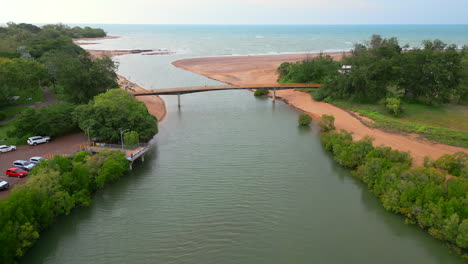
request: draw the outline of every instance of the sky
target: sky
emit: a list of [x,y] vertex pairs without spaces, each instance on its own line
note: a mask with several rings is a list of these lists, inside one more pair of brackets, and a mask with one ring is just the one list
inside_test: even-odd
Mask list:
[[22,0],[0,0],[0,23],[11,21],[17,23],[55,23],[126,24],[468,24],[468,16],[465,12],[468,8],[468,0],[193,0]]

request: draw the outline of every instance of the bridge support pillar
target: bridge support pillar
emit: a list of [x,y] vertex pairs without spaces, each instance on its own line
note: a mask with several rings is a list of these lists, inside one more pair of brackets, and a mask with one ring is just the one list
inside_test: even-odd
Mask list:
[[274,88],[273,91],[273,103],[276,99],[276,88]]
[[133,166],[133,161],[129,163],[129,169],[132,170],[133,168],[132,164]]
[[178,98],[178,106],[180,109],[181,104],[180,103],[180,94],[177,94]]
[[142,162],[144,162],[144,155],[142,155]]

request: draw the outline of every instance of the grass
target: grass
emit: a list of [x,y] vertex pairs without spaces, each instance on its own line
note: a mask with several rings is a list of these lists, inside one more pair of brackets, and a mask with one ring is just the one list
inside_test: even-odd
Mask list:
[[7,131],[11,130],[13,127],[13,120],[9,120],[11,121],[5,122],[0,124],[0,140],[1,140],[5,138],[8,138],[7,141],[0,141],[0,145],[14,145],[17,143],[17,139],[15,138],[10,138],[9,139],[7,135]]
[[404,113],[398,118],[394,117],[388,113],[382,105],[378,104],[359,104],[338,100],[328,101],[328,102],[340,107],[354,111],[365,117],[372,119],[375,122],[367,124],[371,126],[381,128],[387,131],[402,133],[413,133],[418,134],[428,139],[454,146],[468,147],[468,119],[468,107],[460,105],[451,105],[434,107],[417,104],[403,104]]
[[26,105],[17,105],[13,106],[10,106],[2,108],[0,108],[0,113],[1,111],[4,115],[4,118],[2,119],[3,116],[0,117],[0,121],[8,118],[14,116],[22,111],[27,109],[29,107]]

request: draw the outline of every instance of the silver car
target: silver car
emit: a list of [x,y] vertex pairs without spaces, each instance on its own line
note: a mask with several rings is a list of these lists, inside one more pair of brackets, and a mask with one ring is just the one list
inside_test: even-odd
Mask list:
[[37,156],[33,157],[31,157],[29,161],[32,163],[37,164],[41,161],[43,160],[47,160],[45,158]]
[[15,151],[16,150],[16,146],[4,145],[0,145],[0,153],[4,153],[12,151]]
[[27,170],[32,170],[35,166],[36,165],[28,161],[22,160],[17,160],[13,162],[13,166],[16,167],[21,168]]

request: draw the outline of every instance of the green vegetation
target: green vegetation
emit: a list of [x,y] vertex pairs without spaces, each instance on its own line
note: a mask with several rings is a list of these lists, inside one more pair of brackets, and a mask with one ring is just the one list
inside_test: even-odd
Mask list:
[[335,99],[345,99],[357,102],[376,102],[387,97],[400,97],[409,102],[418,102],[430,105],[462,101],[468,93],[468,60],[463,52],[458,51],[456,45],[448,45],[439,40],[423,42],[424,48],[416,48],[409,50],[403,50],[396,38],[383,39],[375,34],[367,45],[357,44],[351,55],[344,58],[342,63],[350,68],[344,69],[340,75],[337,70],[338,64],[329,57],[322,56],[292,64],[282,64],[278,69],[281,81],[312,82],[321,82],[325,84],[317,95],[321,98],[331,97]]
[[320,121],[319,120],[319,125],[323,131],[327,132],[328,131],[334,130],[335,128],[334,122],[335,120],[334,116],[330,115],[322,115],[322,117]]
[[333,58],[327,55],[320,54],[320,56],[306,59],[302,61],[295,63],[290,63],[286,62],[281,64],[277,71],[280,76],[279,82],[286,83],[325,83],[335,78],[338,74],[338,70],[341,65],[337,62],[333,61]]
[[138,132],[134,131],[132,131],[124,133],[124,144],[127,146],[134,146],[138,144],[139,142],[139,136]]
[[41,64],[36,61],[30,60],[12,59],[0,58],[0,107],[4,107],[15,102],[12,98],[14,96],[18,96],[21,98],[30,98],[32,94],[38,91],[40,92],[40,86],[43,81],[47,80],[47,69]]
[[90,134],[100,140],[107,140],[113,142],[120,142],[120,136],[119,130],[130,128],[138,133],[139,137],[143,140],[151,139],[158,131],[157,124],[157,120],[154,116],[150,115],[145,105],[141,102],[135,99],[135,97],[120,89],[114,89],[96,96],[86,105],[82,105],[76,108],[73,115],[74,119],[82,130],[91,125]]
[[4,106],[30,102],[12,100],[12,96],[20,96],[20,99],[34,98],[37,93],[42,94],[40,87],[52,85],[54,87],[53,91],[66,101],[74,103],[86,103],[96,95],[111,88],[117,88],[115,69],[116,65],[108,58],[93,60],[85,50],[73,43],[72,38],[77,37],[101,37],[106,35],[101,29],[83,28],[77,27],[71,28],[61,24],[39,27],[29,24],[22,24],[8,23],[8,27],[0,27],[0,112]]
[[270,92],[266,89],[258,89],[254,92],[254,96],[262,96],[270,94],[268,93]]
[[311,124],[312,120],[311,116],[309,114],[305,113],[301,113],[298,118],[298,122],[299,126],[309,126]]
[[315,61],[309,59],[294,64],[284,63],[278,69],[281,81],[320,82],[324,84],[320,89],[308,89],[314,99],[331,103],[343,108],[349,109],[373,120],[368,125],[381,128],[392,132],[415,133],[429,139],[456,146],[468,147],[468,108],[465,104],[468,98],[468,55],[465,50],[459,51],[455,45],[448,45],[439,40],[423,41],[423,48],[405,49],[399,45],[396,38],[382,39],[379,35],[374,35],[367,45],[357,44],[351,55],[344,58],[341,63],[347,66],[339,71],[331,66],[327,68],[323,66],[334,63],[331,58],[317,57]]
[[53,105],[46,106],[36,109],[29,109],[20,114],[13,122],[13,129],[8,132],[8,136],[14,138],[18,138],[18,143],[23,144],[26,142],[27,138],[36,135],[47,135],[52,137],[64,135],[73,132],[78,131],[78,125],[73,119],[71,114],[75,110],[76,106],[68,103],[61,103]]
[[[366,185],[381,201],[385,209],[403,215],[408,223],[416,224],[436,238],[447,242],[453,249],[464,257],[468,259],[468,209],[467,202],[468,184],[466,171],[468,170],[467,154],[462,152],[451,155],[446,155],[433,162],[428,160],[425,167],[411,168],[412,161],[409,153],[397,151],[387,147],[372,147],[372,138],[365,138],[354,143],[351,133],[343,131],[332,131],[322,134],[322,142],[326,150],[330,151],[335,159],[340,165],[352,169],[352,174]],[[450,172],[462,177],[453,177],[446,181],[445,175]]]
[[[71,104],[86,104],[97,95],[103,93],[112,88],[118,88],[116,71],[117,65],[109,58],[93,59],[85,50],[73,43],[72,38],[91,37],[102,37],[106,35],[102,29],[71,27],[60,24],[39,27],[29,24],[22,24],[8,23],[6,27],[0,27],[0,120],[16,118],[0,125],[0,137],[10,136],[7,142],[21,145],[25,143],[24,137],[39,134],[53,136],[58,136],[78,130],[77,119],[73,119],[73,113],[76,106]],[[68,103],[28,110],[27,104],[43,100],[42,87],[47,86],[62,100]],[[149,139],[158,130],[148,124],[151,119],[137,118],[131,115],[126,115],[143,123],[136,125],[143,139]],[[100,133],[100,140],[117,141],[112,133]],[[106,124],[102,116],[98,127],[110,129],[113,125]],[[121,124],[129,120],[124,118],[118,121],[113,120],[108,123]],[[113,110],[112,114],[119,112]],[[104,113],[111,114],[109,110]],[[15,116],[22,111],[21,115]]]
[[390,113],[394,116],[399,116],[402,112],[403,110],[401,106],[401,100],[398,98],[392,97],[390,97],[385,99],[385,106],[389,112]]
[[[327,102],[358,113],[362,116],[372,119],[373,122],[366,122],[368,126],[381,128],[390,132],[405,133],[411,133],[418,134],[428,139],[455,146],[468,147],[468,131],[463,131],[435,126],[431,124],[454,126],[461,129],[465,129],[466,121],[458,117],[468,116],[464,106],[449,106],[453,111],[442,112],[439,114],[433,114],[441,108],[433,108],[429,106],[414,104],[404,104],[405,111],[401,114],[401,118],[396,118],[388,114],[386,110],[380,105],[361,104],[340,100],[333,100],[329,99]],[[426,109],[426,112],[415,111],[419,109]]]
[[74,207],[83,206],[89,206],[91,202],[91,194],[97,190],[103,188],[105,184],[116,181],[126,173],[128,168],[128,162],[123,153],[119,151],[104,151],[92,156],[85,152],[81,152],[71,157],[64,157],[56,156],[51,160],[43,161],[31,172],[30,179],[24,184],[16,186],[8,197],[0,202],[0,241],[2,241],[2,249],[0,253],[0,263],[12,263],[23,255],[37,240],[40,232],[50,226],[59,215],[68,215]]

